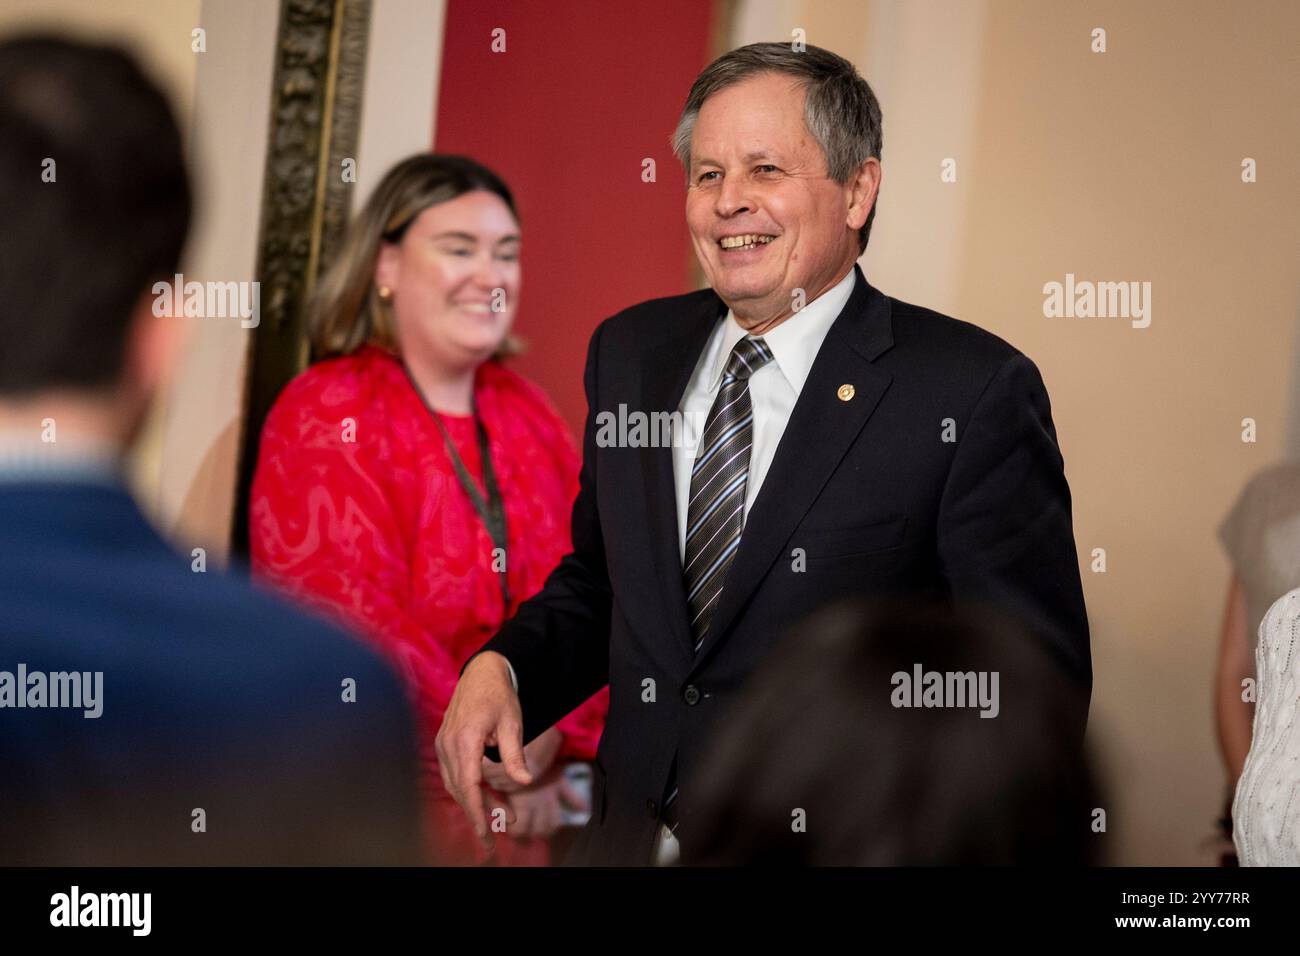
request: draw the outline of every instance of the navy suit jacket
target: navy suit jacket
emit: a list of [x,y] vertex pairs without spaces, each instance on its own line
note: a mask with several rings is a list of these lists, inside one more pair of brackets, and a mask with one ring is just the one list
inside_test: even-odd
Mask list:
[[[291,608],[231,573],[192,570],[192,557],[174,552],[149,525],[125,490],[111,481],[0,482],[0,672],[102,672],[102,715],[88,719],[80,709],[0,707],[0,865],[419,863],[421,858],[414,735],[401,682],[382,662],[343,631]],[[343,682],[354,679],[356,703],[344,702]]]
[[[611,706],[595,763],[593,818],[574,848],[574,863],[647,864],[651,855],[671,767],[678,762],[681,859],[691,862],[690,784],[711,730],[780,637],[810,612],[842,598],[908,597],[997,606],[1013,614],[1083,689],[1091,687],[1089,632],[1072,529],[1071,501],[1044,385],[1035,364],[1001,338],[970,324],[883,295],[855,268],[855,287],[817,354],[746,524],[701,650],[693,654],[679,551],[671,447],[601,447],[595,417],[620,406],[650,414],[675,411],[708,337],[727,307],[711,289],[637,305],[600,324],[592,337],[584,376],[588,407],[579,495],[572,516],[573,548],[534,597],[483,647],[503,654],[517,671],[526,740],[531,740],[607,682]],[[1062,747],[1081,743],[1087,713],[1079,713],[1074,735]],[[843,385],[854,386],[850,400],[840,399]]]

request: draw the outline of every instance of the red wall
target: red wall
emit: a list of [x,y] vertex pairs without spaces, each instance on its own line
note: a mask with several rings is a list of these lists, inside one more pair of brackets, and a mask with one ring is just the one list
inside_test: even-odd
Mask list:
[[[590,334],[600,320],[638,301],[687,291],[691,254],[683,213],[684,177],[668,142],[693,78],[709,60],[714,3],[703,0],[601,3],[566,0],[448,0],[435,150],[470,155],[500,173],[516,195],[523,235],[521,304],[515,329],[530,347],[512,366],[545,388],[579,437],[585,409],[581,373]],[[642,160],[648,156],[657,162],[657,182],[642,182]],[[492,53],[492,30],[505,29],[506,53]]]

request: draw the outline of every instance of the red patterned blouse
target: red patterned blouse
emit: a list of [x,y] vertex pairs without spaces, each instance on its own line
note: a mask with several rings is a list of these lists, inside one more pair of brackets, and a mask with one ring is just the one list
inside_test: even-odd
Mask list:
[[[478,863],[486,858],[466,817],[442,786],[433,743],[462,665],[523,601],[536,592],[570,546],[569,515],[577,491],[578,457],[566,427],[540,388],[495,362],[485,362],[477,371],[473,388],[507,517],[506,572],[512,606],[505,609],[490,536],[459,480],[437,427],[394,355],[369,345],[350,356],[323,361],[300,374],[279,396],[264,426],[250,504],[252,570],[307,604],[334,614],[383,650],[405,675],[419,717],[427,827],[436,861],[443,863]],[[559,723],[564,740],[558,759],[592,759],[603,728],[608,699],[605,689]],[[482,470],[473,416],[443,415],[442,419],[466,467],[483,492]],[[496,834],[496,862],[505,865],[544,865],[550,861],[547,842],[535,839],[511,840]]]

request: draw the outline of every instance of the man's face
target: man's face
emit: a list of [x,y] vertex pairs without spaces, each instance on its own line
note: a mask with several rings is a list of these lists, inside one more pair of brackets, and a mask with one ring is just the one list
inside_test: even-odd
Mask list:
[[726,88],[708,98],[701,108],[692,133],[686,216],[697,255],[710,284],[748,329],[777,321],[791,311],[794,291],[802,288],[805,301],[811,301],[837,280],[858,257],[857,227],[866,219],[852,211],[853,183],[841,186],[828,178],[825,157],[804,124],[804,93],[798,81],[782,74],[764,73]]

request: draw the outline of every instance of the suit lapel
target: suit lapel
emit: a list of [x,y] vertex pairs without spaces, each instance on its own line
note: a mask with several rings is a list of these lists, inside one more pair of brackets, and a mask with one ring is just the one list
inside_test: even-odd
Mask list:
[[[644,447],[640,450],[652,555],[663,600],[663,613],[678,645],[689,659],[694,653],[681,565],[676,497],[671,447]],[[657,411],[676,412],[692,373],[719,317],[726,313],[726,307],[716,295],[709,295],[680,335],[659,340],[646,351],[642,373],[643,391],[641,408],[649,415]]]
[[[825,338],[789,419],[761,489],[748,514],[736,557],[728,572],[705,642],[695,660],[697,668],[725,635],[864,426],[892,381],[892,376],[871,362],[893,345],[889,299],[868,284],[857,266],[853,293]],[[843,402],[837,393],[845,383],[854,386],[853,398]],[[684,594],[672,606],[684,605]],[[678,596],[683,591],[678,570]],[[670,471],[667,495],[672,496]],[[675,526],[672,552],[676,557]]]

